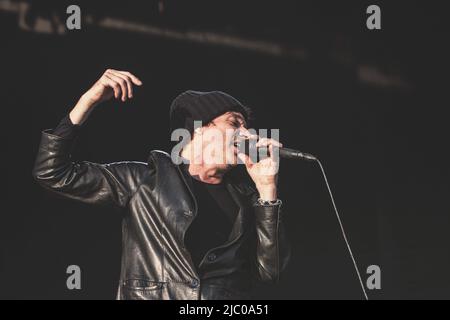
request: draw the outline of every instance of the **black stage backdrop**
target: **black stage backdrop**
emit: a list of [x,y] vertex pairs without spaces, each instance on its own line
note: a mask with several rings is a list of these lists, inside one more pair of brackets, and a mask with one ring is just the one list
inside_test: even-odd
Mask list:
[[[375,1],[382,9],[382,30],[371,31],[366,28],[366,3],[359,1],[240,2],[236,1],[147,1],[146,5],[131,0],[126,2],[96,1],[78,1],[83,13],[94,17],[94,22],[83,24],[82,29],[62,34],[28,31],[18,26],[19,13],[6,10],[8,1],[1,1],[0,22],[1,47],[0,51],[2,134],[2,194],[0,232],[0,299],[114,299],[120,269],[121,221],[117,213],[57,198],[46,192],[33,181],[31,172],[42,129],[54,127],[106,68],[130,70],[145,82],[130,103],[109,102],[97,108],[83,128],[74,153],[75,159],[105,163],[122,160],[146,161],[150,149],[169,149],[168,109],[173,97],[185,90],[222,90],[235,96],[254,109],[258,128],[280,128],[281,140],[285,145],[318,155],[324,164],[364,279],[368,265],[380,265],[382,290],[371,290],[368,295],[374,299],[450,298],[449,207],[447,117],[448,74],[445,70],[445,48],[448,36],[443,27],[443,8],[430,1]],[[283,161],[280,174],[280,196],[283,200],[289,236],[293,245],[292,262],[278,286],[260,288],[258,297],[272,299],[361,299],[362,295],[318,167],[310,163]],[[153,30],[198,31],[282,45],[283,50],[248,49],[197,41],[192,37],[181,39],[166,34],[144,33],[102,27],[95,23],[107,16],[156,27]],[[67,1],[38,1],[24,19],[29,26],[57,14],[64,23]],[[82,272],[82,290],[66,289],[66,267],[72,264],[80,265]]]

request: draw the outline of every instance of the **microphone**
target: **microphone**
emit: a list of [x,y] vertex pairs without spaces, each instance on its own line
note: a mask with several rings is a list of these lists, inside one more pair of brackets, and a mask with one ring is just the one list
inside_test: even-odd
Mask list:
[[[261,159],[269,156],[269,152],[267,147],[256,147],[257,139],[246,139],[242,142],[244,142],[244,150],[240,149],[240,143],[237,143],[236,146],[245,154],[253,159],[254,156]],[[311,154],[303,152],[293,149],[289,148],[279,147],[278,149],[280,158],[292,159],[296,159],[310,161],[318,161],[318,158]]]
[[281,147],[277,149],[279,149],[279,153],[280,157],[290,159],[298,159],[310,161],[316,161],[318,160],[314,155],[307,153],[302,152],[297,150],[288,148]]

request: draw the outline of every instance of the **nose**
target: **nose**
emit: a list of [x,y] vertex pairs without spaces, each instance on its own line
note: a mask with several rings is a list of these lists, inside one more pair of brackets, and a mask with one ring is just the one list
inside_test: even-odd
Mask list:
[[249,139],[251,136],[250,132],[244,127],[242,126],[241,128],[237,129],[236,133],[236,137],[237,137],[241,139]]
[[248,137],[247,132],[246,132],[240,128],[235,131],[233,141],[234,139],[234,143],[239,145],[241,143],[247,139],[248,139]]

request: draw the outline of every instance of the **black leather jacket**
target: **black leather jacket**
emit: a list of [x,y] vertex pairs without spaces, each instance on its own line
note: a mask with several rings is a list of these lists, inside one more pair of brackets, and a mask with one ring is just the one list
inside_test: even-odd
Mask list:
[[34,178],[45,188],[69,198],[92,204],[115,206],[124,213],[122,227],[122,256],[120,282],[117,295],[117,299],[250,299],[249,293],[254,280],[277,282],[289,259],[290,248],[284,233],[280,205],[255,205],[257,196],[254,187],[227,179],[227,187],[240,209],[228,242],[207,252],[198,269],[194,266],[184,243],[184,234],[196,215],[197,205],[187,173],[172,162],[169,154],[159,151],[151,151],[148,163],[136,162],[121,162],[106,164],[86,162],[72,162],[70,153],[74,140],[52,135],[50,130],[44,130],[33,172]]

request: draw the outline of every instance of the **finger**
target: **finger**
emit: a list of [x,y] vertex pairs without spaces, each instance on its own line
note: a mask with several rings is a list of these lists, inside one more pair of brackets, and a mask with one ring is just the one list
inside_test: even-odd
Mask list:
[[141,80],[133,74],[127,71],[118,71],[118,72],[127,76],[131,78],[132,82],[136,85],[141,86],[143,84]]
[[241,127],[236,131],[239,136],[248,139],[258,139],[258,136],[256,134],[252,134],[250,130],[244,127]]
[[128,92],[127,88],[126,81],[119,77],[115,75],[111,72],[110,71],[107,75],[110,79],[114,81],[120,85],[122,96],[121,94],[121,99],[124,103],[126,101],[127,93]]
[[120,85],[118,84],[110,78],[105,74],[104,77],[101,78],[101,83],[106,87],[107,87],[111,88],[114,92],[114,96],[117,100],[119,98],[121,94]]
[[259,147],[268,146],[269,144],[268,138],[260,138],[256,144],[256,147]]
[[118,83],[121,87],[122,95],[121,99],[124,103],[129,95],[129,93],[127,81],[120,76],[117,70],[109,69],[108,69],[107,74],[111,79]]
[[275,146],[271,144],[268,148],[269,148],[270,159],[274,162],[277,163],[279,159],[279,155],[277,154],[275,154],[274,149],[275,147],[279,148],[277,147],[279,146]]
[[132,98],[133,96],[133,86],[131,80],[128,76],[122,74],[122,73],[117,72],[113,74],[117,75],[116,76],[126,81],[127,88],[128,94],[128,98]]
[[240,160],[244,163],[246,167],[250,169],[254,164],[250,157],[243,153],[238,153],[237,155]]
[[261,171],[262,172],[264,172],[266,174],[270,174],[274,165],[274,163],[272,159],[270,158],[266,158],[258,162],[259,167],[260,165]]
[[273,139],[265,138],[261,138],[257,143],[256,145],[257,147],[268,146],[272,145],[278,147],[282,147],[282,144],[280,142]]

